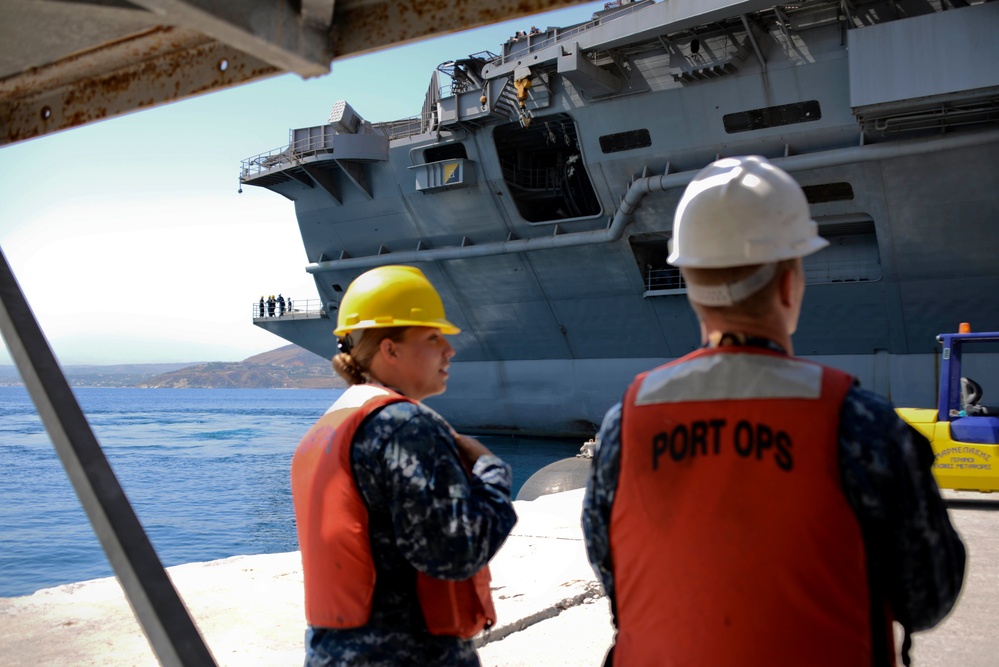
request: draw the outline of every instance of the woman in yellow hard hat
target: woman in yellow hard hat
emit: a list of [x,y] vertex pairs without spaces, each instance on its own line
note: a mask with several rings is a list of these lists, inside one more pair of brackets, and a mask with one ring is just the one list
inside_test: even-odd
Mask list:
[[440,296],[418,268],[386,265],[366,272],[351,283],[340,305],[337,326],[340,351],[333,359],[334,370],[352,384],[305,436],[292,459],[292,488],[305,582],[306,665],[480,665],[471,637],[495,621],[487,565],[517,521],[511,500],[511,469],[476,439],[458,434],[435,412],[420,402],[445,391],[453,349],[445,336],[461,331],[446,319]]

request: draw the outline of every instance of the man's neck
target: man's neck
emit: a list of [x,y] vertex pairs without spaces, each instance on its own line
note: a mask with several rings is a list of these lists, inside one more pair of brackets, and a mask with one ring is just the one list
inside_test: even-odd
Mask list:
[[701,323],[701,332],[702,344],[709,344],[712,339],[720,339],[723,334],[736,334],[754,338],[761,338],[771,341],[781,347],[789,354],[793,354],[793,348],[790,334],[787,331],[783,321],[778,317],[767,318],[713,317],[709,314]]

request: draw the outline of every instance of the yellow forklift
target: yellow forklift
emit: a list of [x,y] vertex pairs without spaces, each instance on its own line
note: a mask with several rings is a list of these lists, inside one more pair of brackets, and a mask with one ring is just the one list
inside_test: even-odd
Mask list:
[[961,323],[958,333],[941,334],[936,338],[942,345],[938,400],[936,409],[898,408],[897,412],[903,419],[923,434],[931,443],[934,454],[933,472],[940,488],[981,492],[999,491],[999,407],[991,408],[978,404],[983,392],[977,383],[961,375],[963,347],[972,343],[999,342],[999,332],[971,333],[969,323]]

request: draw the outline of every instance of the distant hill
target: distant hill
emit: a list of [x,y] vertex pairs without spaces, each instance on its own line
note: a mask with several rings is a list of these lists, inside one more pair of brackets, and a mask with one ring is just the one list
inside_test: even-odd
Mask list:
[[[66,365],[61,368],[71,386],[107,387],[129,387],[140,386],[144,382],[157,375],[190,366],[195,362],[176,363],[97,365]],[[17,368],[12,365],[0,365],[0,386],[23,385]]]
[[250,357],[240,362],[213,362],[189,366],[154,376],[138,386],[157,388],[295,388],[310,389],[347,387],[346,383],[334,373],[330,361],[294,345],[288,345],[277,349]]
[[[63,370],[71,386],[175,388],[340,388],[348,386],[332,369],[330,361],[294,345],[288,345],[271,351],[252,356],[240,362],[196,362],[165,364],[137,364],[98,366],[64,366]],[[17,385],[22,384],[15,366],[0,366],[0,385]]]

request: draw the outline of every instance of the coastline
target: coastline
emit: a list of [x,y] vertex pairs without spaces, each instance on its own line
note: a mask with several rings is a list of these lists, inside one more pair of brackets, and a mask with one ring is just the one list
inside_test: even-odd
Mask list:
[[[587,562],[579,520],[583,489],[516,502],[519,522],[491,565],[498,625],[476,639],[483,667],[527,667],[599,665],[613,637],[608,601]],[[219,665],[238,667],[301,664],[305,628],[300,557],[297,552],[235,557],[202,563],[189,563],[167,569]],[[124,666],[158,665],[114,577],[44,589],[28,596],[0,599],[0,653],[9,667],[58,664]],[[986,667],[999,651],[999,638],[990,629],[999,609],[999,496],[945,491],[953,520],[968,547],[969,565],[963,592],[955,610],[936,629],[915,634],[911,655],[917,667],[953,665]],[[53,631],[62,631],[59,641],[50,641]]]

